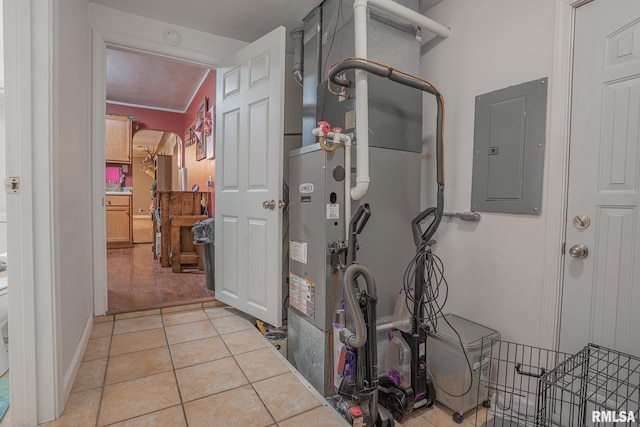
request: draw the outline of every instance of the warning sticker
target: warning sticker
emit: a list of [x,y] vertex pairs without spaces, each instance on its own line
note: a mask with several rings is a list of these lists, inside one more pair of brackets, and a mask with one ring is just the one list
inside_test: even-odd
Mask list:
[[305,242],[294,240],[290,240],[290,257],[291,259],[304,264],[307,264],[307,243]]
[[331,220],[339,219],[339,204],[327,204],[326,207],[326,219]]
[[289,293],[289,302],[290,306],[313,319],[315,318],[315,284],[309,280],[305,279],[290,272]]

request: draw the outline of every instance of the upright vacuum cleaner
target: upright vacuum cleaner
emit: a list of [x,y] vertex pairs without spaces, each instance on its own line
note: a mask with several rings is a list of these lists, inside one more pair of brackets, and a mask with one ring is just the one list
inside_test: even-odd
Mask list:
[[[329,399],[332,404],[352,426],[362,426],[393,427],[395,423],[392,414],[378,402],[378,374],[376,324],[376,285],[370,270],[360,264],[351,264],[344,273],[344,284],[345,308],[347,315],[353,320],[355,332],[345,328],[340,331],[340,340],[345,344],[341,352],[338,366],[338,370],[343,378],[337,395]],[[366,282],[366,288],[361,289],[358,283],[360,277]]]
[[[378,403],[378,372],[376,322],[376,306],[377,302],[375,281],[369,269],[356,263],[356,253],[358,249],[357,236],[361,233],[371,214],[369,204],[360,205],[350,221],[350,239],[346,257],[346,268],[343,278],[343,288],[345,303],[345,316],[353,325],[355,332],[347,328],[340,329],[340,340],[344,345],[340,353],[338,365],[338,373],[342,379],[336,396],[330,397],[329,401],[352,426],[364,426],[393,427],[395,423],[392,414]],[[358,281],[361,277],[366,282],[366,288],[361,289]]]
[[[344,72],[353,69],[361,70],[428,93],[436,98],[437,106],[436,157],[437,179],[437,196],[436,207],[426,209],[413,220],[411,225],[417,252],[409,267],[415,267],[415,280],[411,318],[411,328],[409,332],[403,332],[403,337],[411,349],[411,387],[404,387],[392,378],[382,376],[379,386],[380,402],[393,412],[394,417],[399,420],[419,406],[431,406],[435,401],[435,390],[427,374],[426,357],[426,344],[428,328],[424,313],[425,273],[421,267],[431,241],[442,219],[444,203],[443,135],[444,111],[444,99],[440,92],[428,81],[385,65],[361,58],[349,58],[335,64],[329,71],[329,80],[334,84],[344,87],[353,87],[353,82],[346,78]],[[434,217],[425,232],[421,232],[421,224],[430,216]]]

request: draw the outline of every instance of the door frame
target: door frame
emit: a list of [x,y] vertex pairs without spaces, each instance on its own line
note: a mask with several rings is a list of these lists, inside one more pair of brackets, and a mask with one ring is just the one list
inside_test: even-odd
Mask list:
[[[548,128],[549,142],[546,163],[548,171],[545,185],[547,218],[543,288],[542,293],[543,303],[541,313],[540,345],[545,348],[559,349],[562,294],[564,280],[564,245],[566,234],[566,223],[568,192],[571,109],[572,73],[574,54],[574,31],[577,8],[594,0],[556,0],[553,62],[553,68],[550,81],[552,87],[548,115]],[[551,177],[558,177],[552,181]]]
[[114,46],[141,52],[162,56],[169,59],[188,62],[193,64],[215,69],[220,60],[214,53],[206,54],[183,48],[166,45],[162,45],[150,40],[93,27],[92,31],[92,100],[91,104],[92,132],[91,188],[92,192],[94,287],[94,315],[104,315],[108,308],[107,266],[106,261],[107,252],[106,245],[106,223],[104,169],[105,161],[105,122],[104,118],[106,113],[106,52],[107,46]]

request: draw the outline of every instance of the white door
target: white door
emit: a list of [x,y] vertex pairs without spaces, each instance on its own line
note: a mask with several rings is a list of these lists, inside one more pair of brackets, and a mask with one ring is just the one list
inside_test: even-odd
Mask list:
[[237,52],[225,67],[217,68],[216,135],[216,182],[215,201],[216,255],[215,292],[216,298],[246,313],[276,326],[282,324],[282,211],[277,204],[282,198],[283,162],[285,44],[286,32],[284,27],[280,27]]
[[[597,0],[578,8],[576,13],[573,75],[569,190],[561,333],[561,350],[574,352],[591,342],[631,354],[640,355],[640,232],[640,128],[640,2],[636,0],[616,0],[614,6],[610,1]],[[585,245],[588,251],[586,258],[575,258],[581,254],[574,245]]]

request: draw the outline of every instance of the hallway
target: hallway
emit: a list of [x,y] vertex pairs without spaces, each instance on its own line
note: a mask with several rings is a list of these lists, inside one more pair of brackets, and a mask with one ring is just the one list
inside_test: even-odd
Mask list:
[[107,250],[108,309],[108,314],[114,314],[134,311],[144,309],[154,309],[166,307],[214,300],[214,292],[207,289],[205,283],[205,274],[197,269],[189,270],[182,273],[173,273],[171,268],[162,268],[158,260],[154,260],[151,250],[151,243],[137,244],[132,248],[116,249]]

